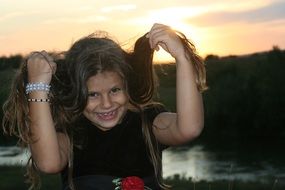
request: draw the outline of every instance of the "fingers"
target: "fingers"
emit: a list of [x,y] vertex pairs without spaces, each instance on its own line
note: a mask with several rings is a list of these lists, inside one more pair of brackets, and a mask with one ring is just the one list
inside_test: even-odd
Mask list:
[[171,27],[166,25],[155,23],[152,27],[150,31],[150,34],[161,31],[167,30],[171,30]]
[[168,36],[167,35],[168,31],[172,30],[171,29],[170,27],[162,24],[154,24],[149,32],[147,36],[149,39],[150,44],[151,48],[155,48],[158,49],[158,46],[160,41],[163,42],[163,39]]
[[160,45],[165,49],[167,45],[168,44],[172,41],[176,41],[178,37],[175,31],[169,26],[161,24],[154,24],[147,36],[148,37],[149,37],[150,44],[151,48],[157,48],[158,45]]
[[49,55],[46,51],[42,51],[40,52],[33,52],[28,56],[27,61],[27,68],[29,81],[32,82],[30,81],[39,82],[37,81],[48,83],[51,81],[52,75],[53,74],[56,72],[56,68],[57,66],[53,59],[53,57]]
[[45,51],[41,51],[41,52],[36,51],[34,52],[33,52],[29,55],[27,59],[29,60],[27,61],[31,60],[40,59],[38,60],[42,59],[47,60],[45,61],[49,63],[54,62],[53,58]]
[[149,39],[150,47],[158,51],[160,46],[165,50],[170,53],[171,53],[171,50],[168,48],[175,48],[173,47],[177,45],[176,44],[178,37],[175,31],[170,27],[166,25],[160,24],[154,24],[147,36]]
[[51,56],[45,51],[41,51],[40,54],[46,59],[49,64],[52,70],[53,74],[55,73],[57,66],[58,65],[54,62],[54,58]]
[[49,55],[46,51],[42,50],[44,51],[39,52],[37,51],[33,52],[29,55],[27,60],[28,64],[32,62],[35,64],[45,64],[47,63],[50,67],[51,68],[53,73],[55,73],[56,69],[56,65],[57,66],[55,62],[54,61],[53,57]]
[[166,25],[160,24],[154,24],[150,31],[149,32],[146,37],[150,38],[149,39],[150,47],[153,49],[159,50],[159,46],[163,48],[166,51],[173,57],[175,58],[185,53],[183,44],[176,32],[175,30],[174,30],[170,27]]
[[41,55],[50,63],[54,61],[53,57],[50,56],[47,52],[43,50],[43,51],[40,52]]
[[162,46],[164,49],[165,44],[166,46],[167,34],[163,31],[158,31],[154,33],[153,33],[150,39],[150,44],[151,48],[157,49],[159,47],[158,45]]

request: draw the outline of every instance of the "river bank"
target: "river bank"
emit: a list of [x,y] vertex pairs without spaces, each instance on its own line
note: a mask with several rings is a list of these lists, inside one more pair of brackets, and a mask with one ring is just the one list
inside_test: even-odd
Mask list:
[[[269,183],[255,182],[247,182],[235,180],[219,180],[210,182],[204,181],[196,182],[190,178],[188,178],[178,175],[174,175],[174,176],[166,178],[165,181],[168,184],[172,186],[171,190],[284,190],[285,186],[284,181],[277,179]],[[17,190],[21,189],[22,190],[28,189],[28,185],[24,183],[24,178],[25,168],[22,166],[0,166],[0,190]],[[59,175],[46,175],[42,174],[42,186],[41,190],[60,190],[61,187]]]

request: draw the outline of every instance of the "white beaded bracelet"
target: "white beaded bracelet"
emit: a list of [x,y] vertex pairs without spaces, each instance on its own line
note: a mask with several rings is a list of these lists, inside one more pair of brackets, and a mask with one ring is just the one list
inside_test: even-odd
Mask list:
[[38,99],[32,98],[28,98],[27,101],[30,102],[50,102],[50,99]]
[[40,82],[38,83],[28,83],[26,86],[26,94],[28,94],[32,92],[33,91],[44,91],[48,93],[49,93],[50,89],[51,86],[49,84],[45,84],[45,83]]

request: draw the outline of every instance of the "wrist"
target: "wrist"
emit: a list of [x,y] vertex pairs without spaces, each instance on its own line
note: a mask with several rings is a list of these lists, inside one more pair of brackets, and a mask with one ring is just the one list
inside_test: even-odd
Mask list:
[[25,87],[26,94],[30,94],[31,92],[38,91],[42,91],[48,94],[50,90],[50,87],[52,87],[48,84],[41,82],[37,82],[35,83],[27,83],[26,88]]
[[28,98],[49,98],[49,97],[48,93],[47,93],[43,91],[34,91],[28,94]]
[[35,75],[37,74],[32,74],[28,76],[28,82],[31,83],[41,83],[39,82],[46,84],[50,84],[51,78],[52,77],[46,74],[41,74]]
[[190,61],[187,56],[183,53],[181,54],[179,54],[179,55],[175,57],[176,63],[181,63],[185,62],[188,63]]
[[50,103],[51,101],[48,93],[44,91],[40,91],[36,90],[38,91],[33,91],[28,94],[27,101],[30,103]]

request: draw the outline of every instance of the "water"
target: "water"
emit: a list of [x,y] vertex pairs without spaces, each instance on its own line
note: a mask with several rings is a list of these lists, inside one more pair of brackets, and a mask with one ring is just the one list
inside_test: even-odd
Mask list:
[[[232,181],[230,180],[250,181],[254,182],[255,181],[267,183],[272,182],[277,179],[285,180],[285,164],[276,163],[274,156],[269,158],[264,156],[265,159],[259,158],[255,158],[254,154],[250,155],[242,155],[238,154],[234,151],[213,152],[205,150],[202,145],[197,145],[191,148],[185,147],[166,150],[163,154],[164,157],[163,162],[164,177],[174,176],[172,175],[178,174],[196,181],[207,180],[205,181],[225,180]],[[245,156],[250,157],[245,161],[243,160]],[[257,154],[256,157],[260,157]],[[237,158],[240,157],[241,159]]]
[[[249,156],[252,158],[242,162],[238,159],[235,151],[214,152],[207,150],[206,151],[202,145],[196,145],[192,147],[169,148],[163,152],[163,169],[164,177],[170,177],[176,174],[178,174],[187,178],[191,178],[195,181],[207,180],[205,181],[226,180],[258,181],[261,182],[271,182],[277,179],[285,179],[285,164],[276,163],[272,161],[272,158],[258,159],[251,155]],[[26,150],[22,150],[17,147],[0,147],[0,165],[25,165],[29,156],[29,152]]]
[[18,147],[13,146],[11,147],[0,147],[0,165],[24,165],[27,163],[29,156],[29,152]]

